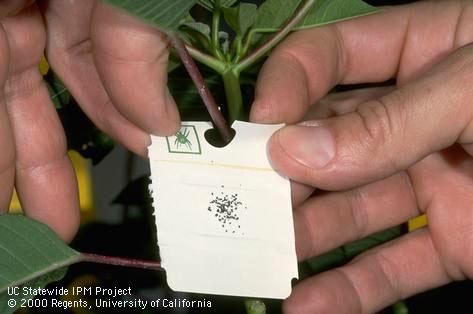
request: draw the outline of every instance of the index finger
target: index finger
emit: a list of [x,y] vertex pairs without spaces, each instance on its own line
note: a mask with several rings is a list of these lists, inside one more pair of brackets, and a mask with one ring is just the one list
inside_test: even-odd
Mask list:
[[376,82],[382,82],[395,77],[398,84],[403,84],[417,77],[450,52],[470,42],[473,26],[466,21],[473,16],[473,4],[459,1],[439,1],[437,2],[421,2],[403,6],[387,8],[380,13],[317,28],[297,32],[292,35],[275,50],[263,67],[257,83],[255,100],[250,117],[252,121],[264,123],[292,123],[298,121],[303,117],[309,106],[318,100],[337,84],[350,84]]
[[174,134],[179,126],[179,114],[175,102],[167,88],[167,67],[169,51],[168,41],[165,35],[156,29],[108,4],[96,2],[92,20],[91,37],[94,48],[94,60],[103,83],[113,103],[121,114],[140,128],[156,135],[165,135]]

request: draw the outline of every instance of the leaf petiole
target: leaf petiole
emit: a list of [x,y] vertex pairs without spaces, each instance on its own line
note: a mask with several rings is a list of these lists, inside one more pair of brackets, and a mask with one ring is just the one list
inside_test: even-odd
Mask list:
[[227,67],[225,63],[225,62],[222,61],[190,45],[186,45],[186,47],[189,53],[194,59],[203,64],[204,64],[220,74],[224,73]]
[[212,94],[204,80],[197,66],[188,51],[183,40],[179,38],[177,34],[170,33],[168,36],[173,47],[180,58],[184,66],[189,74],[197,89],[199,94],[205,105],[215,126],[221,135],[223,140],[227,143],[229,143],[233,137],[231,129],[226,120],[220,111],[218,106]]
[[241,35],[237,35],[234,40],[234,52],[235,50],[234,56],[232,62],[233,64],[237,64],[241,59],[244,55],[244,53],[242,41],[242,37]]
[[211,41],[212,47],[212,52],[214,56],[221,60],[224,60],[224,57],[220,49],[220,41],[219,37],[220,27],[220,21],[221,15],[220,2],[221,1],[217,0],[215,2],[215,6],[213,10],[212,19]]
[[121,257],[107,256],[95,254],[87,253],[82,253],[80,260],[82,262],[88,262],[111,265],[129,267],[145,269],[159,270],[163,270],[160,261],[146,260],[126,258]]
[[[285,38],[288,33],[302,20],[312,7],[315,4],[316,0],[306,0],[302,2],[294,14],[285,24],[281,29],[272,36],[263,44],[241,60],[236,66],[235,69],[239,72],[241,72],[256,62],[273,48],[281,41]],[[250,40],[252,35],[250,30],[247,41],[245,46],[249,45]]]

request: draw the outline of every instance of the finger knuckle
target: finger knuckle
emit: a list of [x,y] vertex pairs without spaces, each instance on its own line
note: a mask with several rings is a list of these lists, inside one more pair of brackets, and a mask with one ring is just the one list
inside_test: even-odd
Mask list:
[[372,256],[373,260],[373,269],[376,270],[380,277],[380,279],[383,284],[383,286],[387,288],[392,296],[396,299],[401,299],[406,296],[404,296],[400,286],[399,280],[399,276],[401,273],[396,263],[386,256],[383,248],[374,251]]
[[29,68],[25,70],[12,75],[11,74],[5,84],[5,98],[10,102],[14,100],[23,99],[28,99],[33,95],[39,93],[44,85],[43,80],[41,76],[38,72],[36,68]]
[[310,216],[310,212],[306,210],[300,210],[295,212],[295,215],[299,215],[302,223],[299,227],[305,229],[305,233],[306,237],[303,241],[308,244],[305,250],[301,252],[299,257],[304,260],[311,257],[320,252],[320,250],[317,250],[316,244],[318,237],[316,233],[317,228],[315,228],[313,220]]
[[350,221],[351,221],[353,225],[354,235],[353,234],[354,239],[359,239],[367,235],[367,232],[369,223],[369,219],[366,206],[367,204],[363,191],[359,189],[355,189],[346,193],[345,195],[351,217]]
[[397,163],[397,159],[389,153],[389,148],[396,144],[396,141],[401,140],[405,137],[405,130],[407,122],[407,116],[405,108],[405,104],[408,102],[407,97],[401,90],[384,97],[366,103],[358,107],[355,113],[359,118],[362,129],[359,140],[372,157],[382,156],[389,168],[396,171],[400,167]]
[[46,43],[46,30],[40,15],[35,7],[30,8],[21,13],[22,17],[17,18],[15,17],[8,20],[4,25],[5,30],[9,38],[14,40],[9,40],[9,45],[11,61],[9,69],[11,73],[21,72],[28,68],[35,67],[43,55]]
[[364,135],[366,135],[374,147],[378,147],[382,145],[388,141],[391,136],[391,131],[390,118],[388,117],[387,110],[385,102],[380,100],[376,100],[365,104],[359,107],[356,112],[358,114],[363,126],[364,130]]
[[331,304],[327,304],[327,309],[333,308],[333,304],[343,302],[345,306],[350,305],[348,306],[350,313],[366,313],[362,300],[362,293],[359,289],[358,285],[354,281],[354,280],[346,270],[345,268],[341,267],[342,268],[337,268],[333,270],[334,274],[339,276],[340,279],[346,284],[345,286],[349,288],[351,293],[346,295],[352,296],[348,299],[342,300],[335,294],[335,300],[331,300]]

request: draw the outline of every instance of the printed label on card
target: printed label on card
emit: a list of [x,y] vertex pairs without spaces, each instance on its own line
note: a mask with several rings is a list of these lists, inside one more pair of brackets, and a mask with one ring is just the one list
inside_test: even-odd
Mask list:
[[262,125],[236,121],[232,127],[237,132],[231,143],[225,147],[219,148],[210,145],[205,138],[205,132],[213,127],[208,122],[183,122],[181,128],[173,137],[153,137],[149,152],[152,183],[150,187],[152,194],[162,266],[166,270],[168,284],[174,291],[282,299],[288,297],[291,291],[291,280],[298,277],[289,181],[275,172],[271,167],[266,154],[266,145],[269,138],[282,125]]

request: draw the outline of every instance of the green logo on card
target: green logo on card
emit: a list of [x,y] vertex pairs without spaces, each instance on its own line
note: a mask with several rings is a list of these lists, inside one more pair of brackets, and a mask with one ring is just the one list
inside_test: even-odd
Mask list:
[[193,125],[182,125],[180,130],[176,134],[172,136],[166,137],[168,148],[169,153],[194,154],[201,154],[201,148],[199,138],[196,130]]

